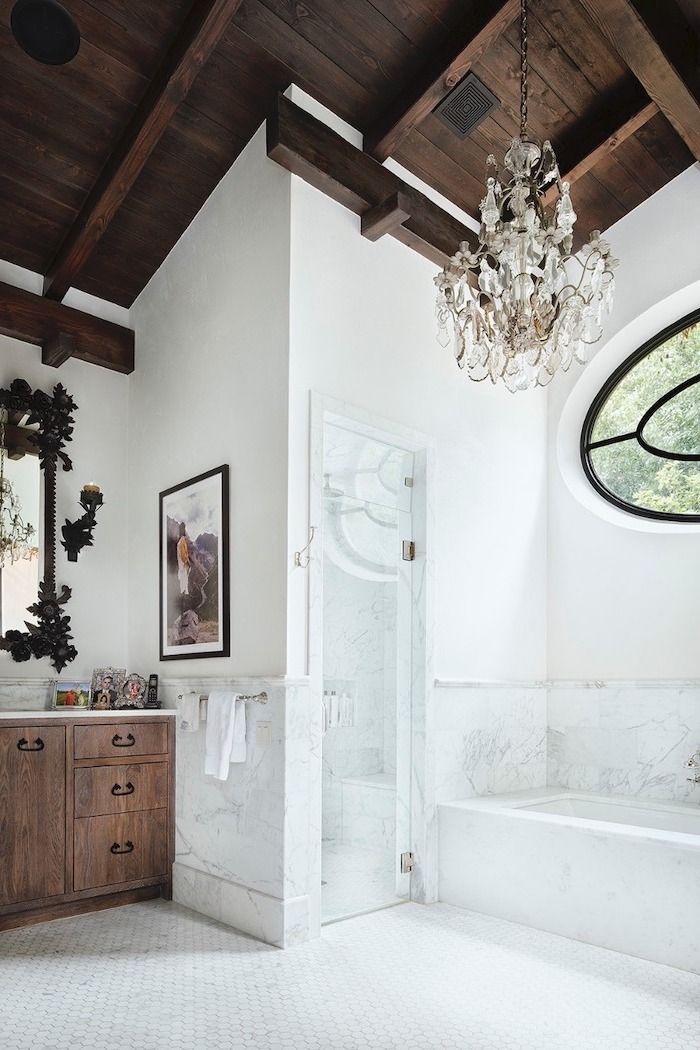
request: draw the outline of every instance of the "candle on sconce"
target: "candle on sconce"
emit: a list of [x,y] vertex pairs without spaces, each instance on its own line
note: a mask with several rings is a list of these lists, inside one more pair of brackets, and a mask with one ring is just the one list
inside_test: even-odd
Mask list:
[[101,492],[100,486],[93,482],[89,482],[83,486],[83,491],[86,492],[98,494]]

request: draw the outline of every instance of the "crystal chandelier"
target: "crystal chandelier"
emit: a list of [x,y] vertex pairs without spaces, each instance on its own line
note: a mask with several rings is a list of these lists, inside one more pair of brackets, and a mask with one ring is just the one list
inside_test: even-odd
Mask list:
[[[547,384],[558,369],[567,370],[574,359],[584,364],[588,346],[601,338],[603,315],[611,310],[614,285],[614,268],[618,265],[598,230],[576,256],[573,252],[573,228],[577,218],[570,197],[569,184],[562,180],[550,141],[540,144],[528,135],[527,4],[521,0],[521,114],[519,137],[513,139],[504,159],[504,172],[499,172],[493,155],[486,162],[494,171],[487,179],[486,195],[480,204],[481,222],[478,247],[473,251],[465,241],[442,272],[436,276],[439,342],[446,347],[453,339],[456,362],[475,381],[502,379],[510,392]],[[545,203],[546,190],[556,184],[557,202],[551,207]]]
[[38,549],[29,544],[35,530],[31,524],[25,524],[22,518],[20,504],[11,482],[5,475],[6,451],[6,425],[8,417],[7,409],[1,408],[0,413],[0,569],[8,563],[14,564],[21,558],[29,559],[38,553]]

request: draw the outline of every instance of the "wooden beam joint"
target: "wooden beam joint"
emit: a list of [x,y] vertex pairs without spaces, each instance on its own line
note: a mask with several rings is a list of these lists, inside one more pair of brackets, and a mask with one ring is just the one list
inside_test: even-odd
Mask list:
[[0,282],[0,334],[42,347],[42,359],[57,367],[71,348],[68,356],[126,374],[134,370],[134,334],[133,330],[5,283]]
[[51,336],[42,346],[42,364],[53,367],[58,368],[69,359],[75,355],[76,347],[76,341],[74,335],[64,332],[58,332]]
[[[267,152],[269,157],[359,216],[372,212],[365,224],[371,228],[395,209],[386,231],[440,267],[445,265],[463,240],[476,249],[477,239],[472,230],[366,153],[358,149],[319,120],[280,94],[267,123]],[[407,213],[401,223],[397,225],[398,211]]]
[[695,37],[678,5],[670,0],[662,4],[655,0],[582,0],[583,6],[593,21],[604,34],[652,99],[656,103],[695,157],[700,160],[700,75],[692,43]]
[[410,217],[409,203],[404,193],[397,191],[378,205],[369,208],[361,215],[361,232],[362,236],[374,242],[388,233],[392,233]]

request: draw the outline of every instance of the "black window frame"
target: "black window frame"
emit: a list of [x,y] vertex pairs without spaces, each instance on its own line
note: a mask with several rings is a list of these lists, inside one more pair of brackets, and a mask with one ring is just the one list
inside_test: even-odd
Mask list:
[[700,382],[700,373],[678,384],[655,401],[643,414],[634,431],[596,442],[592,440],[593,429],[609,397],[628,373],[642,360],[661,345],[688,328],[700,323],[700,307],[656,334],[630,355],[614,370],[593,400],[587,412],[581,432],[580,445],[580,458],[585,475],[592,486],[606,501],[624,512],[638,517],[659,521],[682,522],[700,522],[700,514],[685,514],[665,512],[643,508],[627,502],[608,488],[597,475],[590,454],[597,448],[629,440],[636,440],[645,451],[662,459],[684,462],[700,462],[700,453],[686,454],[665,451],[650,445],[644,438],[643,429],[657,410],[684,390]]

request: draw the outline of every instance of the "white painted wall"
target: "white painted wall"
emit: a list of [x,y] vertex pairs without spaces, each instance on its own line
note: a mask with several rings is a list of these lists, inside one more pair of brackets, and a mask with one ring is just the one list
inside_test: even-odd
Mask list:
[[[63,671],[64,676],[90,677],[93,667],[106,665],[127,666],[127,592],[126,588],[128,487],[126,447],[129,432],[128,377],[79,361],[67,361],[59,370],[42,365],[39,348],[0,335],[0,386],[6,387],[14,378],[22,378],[48,392],[60,381],[78,404],[73,438],[66,450],[73,462],[72,472],[59,471],[57,486],[57,514],[58,532],[57,583],[70,585],[74,593],[67,607],[79,656]],[[83,514],[77,499],[84,483],[94,480],[103,488],[105,503],[98,516],[94,547],[82,550],[77,563],[68,563],[60,541],[60,528],[66,518],[74,519]],[[6,652],[0,652],[0,678],[44,678],[57,676],[48,660],[33,660],[17,665]],[[132,669],[142,671],[142,667],[134,664]]]
[[[563,480],[556,452],[575,458],[580,431],[578,425],[558,435],[563,407],[576,382],[586,383],[586,372],[572,370],[567,376],[560,376],[551,384],[549,400],[549,514],[548,671],[552,679],[676,679],[700,677],[700,648],[697,641],[697,626],[700,619],[700,534],[673,531],[645,531],[617,526],[580,504]],[[616,365],[614,336],[624,340],[626,326],[660,303],[657,323],[650,317],[642,326],[652,324],[648,336],[664,328],[663,299],[700,279],[700,166],[694,165],[609,230],[607,235],[621,261],[614,309],[595,363],[596,369],[609,359],[602,381]],[[700,305],[700,284],[697,291],[678,316]],[[628,346],[629,353],[644,341],[641,337]],[[628,515],[630,527],[638,521]]]
[[[359,219],[297,178],[292,179],[289,529],[292,548],[305,544],[308,522],[308,419],[310,390],[330,396],[425,434],[436,440],[436,659],[436,673],[443,677],[496,679],[544,677],[545,670],[546,478],[546,393],[540,390],[517,398],[487,384],[476,386],[460,376],[450,354],[437,345],[433,281],[435,267],[389,236],[374,244],[359,236]],[[305,671],[306,577],[299,569],[289,576],[288,665],[291,674]]]
[[[129,521],[130,652],[132,661],[151,670],[179,674],[275,674],[285,672],[286,577],[287,413],[289,254],[289,175],[265,156],[264,128],[260,129],[206,203],[131,309],[137,335],[135,372],[130,379],[131,424],[129,431],[131,511]],[[231,659],[173,661],[158,667],[158,492],[223,463],[231,467]]]

